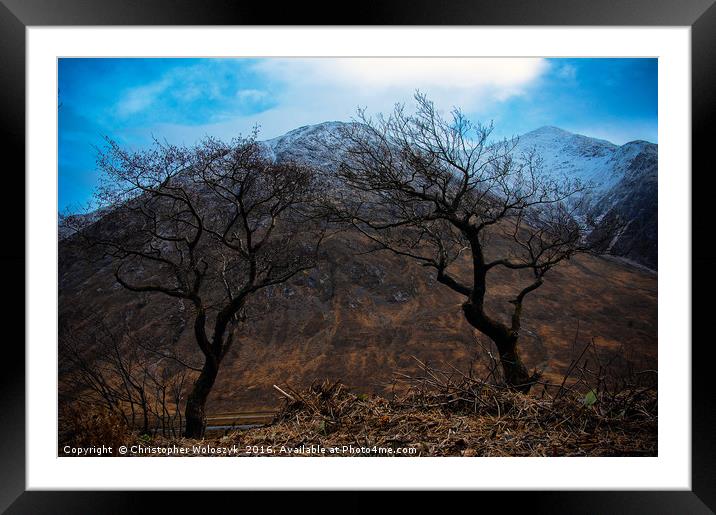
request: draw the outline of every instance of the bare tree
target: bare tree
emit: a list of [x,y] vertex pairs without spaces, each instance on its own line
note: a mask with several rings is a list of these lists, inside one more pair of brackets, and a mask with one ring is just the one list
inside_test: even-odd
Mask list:
[[119,416],[123,420],[126,427],[139,430],[144,434],[161,431],[164,436],[176,436],[182,425],[181,407],[185,399],[185,385],[189,371],[200,372],[199,368],[190,365],[173,351],[161,352],[141,342],[129,330],[119,331],[113,330],[100,319],[94,322],[92,331],[64,331],[59,340],[59,362],[62,378],[60,390],[60,404],[65,407],[73,407],[91,412],[100,407]]
[[[210,138],[191,149],[157,141],[147,150],[129,151],[110,139],[99,154],[98,165],[104,182],[97,192],[98,213],[105,213],[99,221],[75,230],[76,237],[99,249],[113,261],[116,281],[128,291],[155,293],[188,301],[193,308],[193,331],[196,343],[204,358],[203,366],[188,396],[185,416],[187,437],[202,437],[205,425],[205,406],[222,362],[234,343],[235,328],[250,297],[260,289],[286,281],[299,272],[313,267],[323,232],[320,221],[313,218],[309,206],[317,191],[317,183],[312,169],[292,163],[276,164],[266,157],[254,136],[226,143]],[[77,217],[64,220],[66,226],[79,225],[93,217]]]
[[[518,345],[523,306],[526,297],[542,285],[550,269],[579,252],[590,252],[599,242],[586,243],[589,220],[580,219],[583,185],[566,178],[556,179],[542,172],[540,158],[533,152],[516,156],[516,140],[490,141],[492,127],[472,123],[456,108],[446,120],[423,94],[416,93],[417,111],[408,115],[400,104],[390,115],[371,119],[360,109],[357,122],[347,125],[336,142],[337,174],[347,187],[332,205],[332,210],[366,236],[376,246],[371,250],[388,250],[435,270],[437,281],[465,297],[462,310],[468,322],[492,340],[498,349],[506,384],[527,392],[538,374],[530,376],[520,356]],[[490,272],[501,267],[518,271],[525,283],[519,286],[511,302],[509,322],[504,321],[486,309]],[[465,255],[472,271],[468,279],[452,274],[451,265]],[[605,230],[602,238],[610,237]]]

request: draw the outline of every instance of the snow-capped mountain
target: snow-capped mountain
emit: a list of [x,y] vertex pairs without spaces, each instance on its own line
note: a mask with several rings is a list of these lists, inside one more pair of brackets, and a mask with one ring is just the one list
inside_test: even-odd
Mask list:
[[[644,141],[633,141],[620,146],[610,142],[577,134],[555,127],[540,128],[520,136],[515,150],[518,154],[535,149],[544,162],[542,172],[556,178],[567,177],[579,180],[590,187],[588,191],[590,210],[588,214],[605,224],[617,216],[626,226],[612,242],[609,250],[612,254],[626,258],[653,269],[657,269],[657,145]],[[330,172],[331,163],[336,161],[332,149],[344,122],[331,121],[298,128],[278,137],[263,142],[269,155],[278,161],[292,160],[309,164]]]
[[341,128],[347,125],[345,122],[329,121],[317,124],[304,126],[292,130],[281,136],[262,142],[266,149],[268,155],[279,161],[290,161],[303,162],[322,169],[329,167],[336,161],[331,149],[336,147],[335,140],[340,137]]
[[590,185],[590,215],[606,224],[617,216],[626,225],[619,235],[612,241],[609,250],[613,255],[622,256],[653,269],[657,269],[657,201],[658,145],[644,141],[632,141],[620,146],[607,141],[576,134],[554,127],[543,127],[520,136],[516,149],[519,153],[534,148],[543,160],[543,172],[556,177],[565,176],[578,179],[585,185]]
[[[579,180],[591,188],[587,190],[589,210],[583,214],[606,224],[617,218],[625,227],[612,242],[608,250],[611,254],[625,258],[655,270],[657,266],[657,199],[658,145],[644,141],[633,141],[620,146],[607,141],[572,133],[556,127],[543,127],[520,136],[514,152],[518,154],[535,149],[543,161],[542,173],[558,178],[567,177]],[[302,162],[321,169],[329,180],[336,158],[336,140],[342,137],[341,130],[347,123],[330,121],[296,128],[281,136],[261,142],[269,156],[277,161],[291,161]],[[62,240],[71,233],[60,222],[59,235]]]
[[519,154],[534,149],[543,161],[543,172],[557,178],[564,176],[574,179],[578,179],[585,184],[593,184],[596,191],[603,191],[615,185],[618,180],[617,174],[613,173],[613,168],[610,163],[618,146],[607,141],[574,134],[556,127],[546,126],[520,136],[515,152]]
[[572,133],[556,127],[549,126],[540,128],[520,136],[515,150],[519,153],[535,149],[543,161],[543,172],[557,178],[564,176],[580,180],[583,184],[591,186],[591,193],[596,196],[604,195],[614,188],[627,176],[644,173],[656,165],[657,155],[657,145],[644,141],[635,141],[619,146],[607,141]]

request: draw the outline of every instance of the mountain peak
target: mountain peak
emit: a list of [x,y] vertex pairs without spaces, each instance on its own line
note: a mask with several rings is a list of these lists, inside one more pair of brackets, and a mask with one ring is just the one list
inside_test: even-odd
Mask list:
[[325,121],[320,123],[305,125],[294,129],[279,137],[283,137],[291,135],[305,134],[309,133],[326,131],[330,131],[338,128],[347,124],[346,122],[336,121]]
[[642,140],[640,139],[638,140],[634,140],[626,143],[621,147],[626,147],[630,146],[637,147],[655,147],[659,146],[655,143],[650,142],[646,140]]
[[262,142],[269,156],[278,161],[293,161],[310,163],[320,168],[332,166],[332,157],[331,143],[340,133],[341,128],[347,126],[348,122],[334,121],[326,121],[320,123],[301,126],[275,138]]
[[582,147],[586,146],[595,147],[609,148],[613,150],[619,146],[607,140],[575,133],[555,126],[544,126],[521,135],[520,139],[537,145],[544,144],[554,144],[559,143],[571,146],[578,146]]
[[549,134],[570,135],[574,134],[570,132],[555,126],[551,126],[547,125],[548,126],[543,126],[525,134]]

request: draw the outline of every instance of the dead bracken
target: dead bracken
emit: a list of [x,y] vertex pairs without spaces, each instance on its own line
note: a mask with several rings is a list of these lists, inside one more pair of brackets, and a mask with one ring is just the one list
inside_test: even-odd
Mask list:
[[571,393],[557,398],[541,398],[486,384],[455,384],[447,388],[413,389],[407,394],[392,400],[377,396],[357,395],[338,383],[322,382],[300,392],[289,389],[286,393],[291,396],[272,424],[265,427],[231,434],[228,438],[245,446],[299,447],[313,445],[328,447],[355,446],[385,448],[411,447],[417,449],[415,456],[657,456],[657,397],[653,390],[621,392],[616,398],[591,404]]
[[273,386],[283,400],[283,405],[267,425],[248,429],[209,430],[204,439],[180,438],[181,430],[146,433],[125,426],[117,415],[68,412],[69,424],[76,429],[63,439],[64,443],[79,446],[106,444],[129,446],[127,456],[164,455],[159,452],[142,454],[133,449],[144,446],[158,449],[179,447],[183,456],[537,456],[657,456],[658,399],[656,370],[635,371],[629,366],[629,373],[618,378],[609,371],[612,364],[601,361],[592,339],[570,364],[561,381],[554,384],[537,378],[527,395],[505,385],[497,359],[487,348],[476,354],[475,362],[464,372],[448,364],[438,368],[425,363],[413,356],[418,372],[412,375],[397,372],[389,395],[359,393],[338,381],[318,381],[305,388],[295,388],[286,384]]
[[[375,395],[356,394],[339,382],[324,381],[300,390],[286,386],[276,387],[286,401],[271,423],[264,427],[230,432],[222,437],[204,439],[204,443],[220,446],[235,445],[242,450],[242,455],[281,456],[315,456],[315,448],[359,448],[375,450],[358,454],[362,456],[386,456],[384,449],[413,448],[415,453],[389,454],[396,456],[657,456],[657,393],[654,384],[623,383],[610,389],[603,385],[584,394],[579,391],[586,373],[581,369],[578,378],[556,385],[545,383],[528,395],[453,370],[441,371],[421,363],[422,376],[400,378],[409,388],[391,399]],[[281,448],[293,449],[289,454],[277,452]],[[181,445],[191,445],[193,441],[181,439]],[[326,456],[344,456],[348,453],[336,452]]]

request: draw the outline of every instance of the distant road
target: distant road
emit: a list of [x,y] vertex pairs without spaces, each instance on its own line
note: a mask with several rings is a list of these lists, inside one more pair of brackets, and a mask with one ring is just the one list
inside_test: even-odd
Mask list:
[[252,412],[238,412],[207,415],[207,422],[206,431],[244,430],[262,426],[271,422],[275,415],[275,411],[256,411]]

